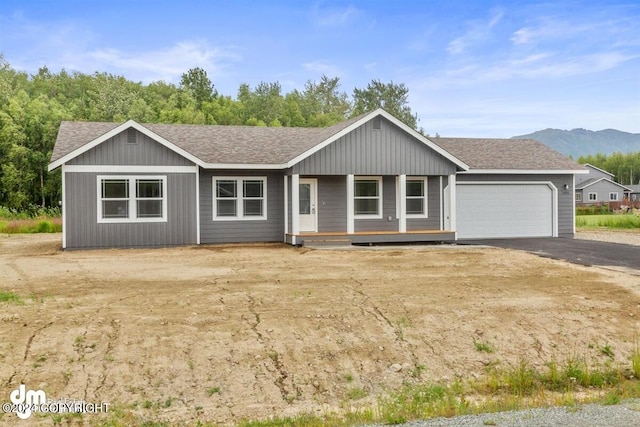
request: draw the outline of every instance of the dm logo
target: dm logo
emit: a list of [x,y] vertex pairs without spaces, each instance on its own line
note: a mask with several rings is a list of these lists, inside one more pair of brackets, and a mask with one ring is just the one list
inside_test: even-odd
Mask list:
[[33,408],[46,403],[46,393],[42,390],[26,390],[26,385],[21,384],[18,389],[14,390],[10,393],[10,399],[13,404],[15,404],[17,409],[16,414],[21,419],[27,419],[31,416]]

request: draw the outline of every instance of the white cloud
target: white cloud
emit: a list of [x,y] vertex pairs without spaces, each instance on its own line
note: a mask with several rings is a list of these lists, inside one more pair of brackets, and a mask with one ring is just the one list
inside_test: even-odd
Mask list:
[[322,74],[326,75],[331,78],[334,77],[342,77],[344,73],[342,71],[338,66],[320,61],[313,61],[302,64],[303,68],[313,73],[318,74]]
[[486,40],[490,37],[492,29],[501,21],[504,15],[503,11],[495,11],[489,19],[488,21],[484,21],[474,20],[467,23],[468,30],[461,36],[456,38],[448,43],[447,50],[450,54],[455,55],[463,53],[467,48],[478,43]]
[[348,6],[343,8],[338,8],[322,9],[318,6],[314,7],[313,12],[314,18],[316,25],[321,26],[335,27],[336,26],[343,26],[351,22],[361,11],[352,5]]
[[184,41],[164,49],[141,52],[124,52],[117,49],[110,48],[94,50],[86,54],[87,59],[93,61],[97,68],[117,69],[132,80],[139,80],[145,83],[158,80],[164,80],[170,82],[177,82],[182,74],[191,68],[198,67],[205,69],[211,79],[220,74],[227,63],[241,61],[241,57],[235,49],[224,47],[214,47],[203,41]]

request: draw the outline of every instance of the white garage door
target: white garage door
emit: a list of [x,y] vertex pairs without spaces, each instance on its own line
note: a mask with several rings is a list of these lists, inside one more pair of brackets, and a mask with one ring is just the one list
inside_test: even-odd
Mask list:
[[553,193],[552,189],[546,184],[472,184],[458,183],[456,188],[457,220],[457,226],[458,238],[493,238],[516,237],[549,237],[553,235],[554,210]]

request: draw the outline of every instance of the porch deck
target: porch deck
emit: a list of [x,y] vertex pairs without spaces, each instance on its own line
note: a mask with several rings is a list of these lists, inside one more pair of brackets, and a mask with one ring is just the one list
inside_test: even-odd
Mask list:
[[297,234],[286,234],[286,242],[290,244],[302,245],[309,244],[341,244],[348,245],[352,244],[395,243],[444,242],[450,242],[455,241],[455,232],[448,230],[413,230],[402,233],[395,231],[372,231],[356,232],[352,234],[348,234],[345,232],[305,232]]

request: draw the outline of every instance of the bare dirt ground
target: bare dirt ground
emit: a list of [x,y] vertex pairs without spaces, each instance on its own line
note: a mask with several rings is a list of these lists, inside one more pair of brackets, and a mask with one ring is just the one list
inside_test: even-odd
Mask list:
[[[505,249],[457,247],[394,248],[383,250],[309,250],[280,245],[211,246],[132,250],[60,251],[60,235],[0,235],[0,290],[19,294],[24,303],[0,302],[0,401],[7,403],[10,391],[22,383],[33,389],[43,388],[50,398],[83,399],[90,403],[108,402],[145,419],[164,420],[176,425],[200,420],[226,424],[243,419],[329,410],[375,402],[375,398],[408,383],[465,379],[482,376],[488,365],[510,366],[523,359],[540,368],[554,358],[585,357],[594,365],[612,362],[601,349],[608,345],[614,352],[614,362],[627,365],[640,324],[640,276],[578,266]],[[476,350],[474,340],[494,346],[493,354]],[[12,413],[0,417],[0,424],[11,425],[17,420]],[[51,426],[51,416],[30,421]],[[84,415],[84,422],[99,421],[101,416]],[[362,388],[366,397],[349,391]]]

